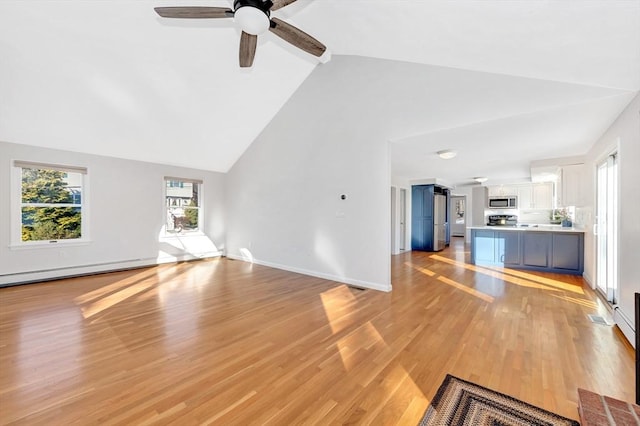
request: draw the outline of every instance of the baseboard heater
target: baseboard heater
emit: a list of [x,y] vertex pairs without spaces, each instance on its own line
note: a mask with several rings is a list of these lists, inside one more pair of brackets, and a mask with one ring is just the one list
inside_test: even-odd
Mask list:
[[107,273],[154,266],[162,264],[185,261],[197,260],[214,257],[221,256],[223,252],[213,252],[209,253],[196,255],[191,254],[172,257],[166,259],[152,258],[126,260],[91,264],[46,269],[34,271],[22,272],[0,275],[0,287],[4,287],[70,278],[95,274]]

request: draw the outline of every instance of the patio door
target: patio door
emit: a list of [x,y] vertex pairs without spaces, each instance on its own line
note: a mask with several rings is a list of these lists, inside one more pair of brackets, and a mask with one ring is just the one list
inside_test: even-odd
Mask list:
[[597,165],[596,188],[597,193],[596,208],[596,227],[595,231],[596,241],[596,287],[606,298],[610,303],[616,303],[617,298],[618,264],[617,250],[618,246],[618,153],[613,153]]

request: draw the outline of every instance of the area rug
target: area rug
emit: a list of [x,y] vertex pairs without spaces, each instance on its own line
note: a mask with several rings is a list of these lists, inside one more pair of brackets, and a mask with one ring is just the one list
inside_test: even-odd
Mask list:
[[564,425],[579,426],[578,422],[558,415],[503,394],[455,377],[451,375],[447,375],[433,399],[419,425],[424,426],[447,425],[460,426],[464,425],[483,426],[523,426]]

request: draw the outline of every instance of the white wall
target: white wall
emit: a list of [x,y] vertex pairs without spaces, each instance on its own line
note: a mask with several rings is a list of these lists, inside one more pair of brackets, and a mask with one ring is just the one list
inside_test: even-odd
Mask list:
[[[591,219],[591,225],[595,219],[595,171],[596,163],[619,146],[619,219],[620,233],[618,253],[619,257],[619,300],[614,319],[631,343],[635,345],[635,338],[631,327],[624,321],[634,322],[634,292],[640,292],[640,224],[640,95],[637,95],[624,111],[587,154],[585,163],[587,191],[590,196],[590,205],[585,206],[585,216]],[[586,226],[585,241],[585,276],[593,286],[595,282],[595,240],[592,226]]]
[[[0,285],[105,270],[153,264],[161,262],[217,255],[224,245],[224,222],[223,209],[225,174],[58,150],[0,142],[0,260]],[[10,248],[11,210],[11,172],[13,160],[19,160],[88,167],[89,236],[91,241],[85,245],[77,245],[24,249]],[[206,236],[158,239],[165,218],[164,211],[163,188],[165,175],[203,180],[205,227]]]
[[[316,69],[229,172],[227,178],[227,255],[231,257],[253,257],[253,262],[385,291],[390,291],[390,195],[389,147],[384,131],[388,126],[385,112],[390,107],[378,96],[394,96],[392,87],[378,87],[379,79],[367,66],[371,59],[339,56]],[[347,200],[341,200],[340,195],[345,193]]]

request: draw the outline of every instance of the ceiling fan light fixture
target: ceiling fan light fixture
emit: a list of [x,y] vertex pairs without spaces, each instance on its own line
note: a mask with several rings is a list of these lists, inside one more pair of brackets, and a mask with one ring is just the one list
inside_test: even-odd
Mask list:
[[258,8],[250,6],[244,6],[236,10],[234,16],[234,20],[241,29],[248,34],[257,35],[265,33],[270,28],[270,21],[268,15]]
[[443,159],[451,159],[455,157],[456,157],[457,153],[456,151],[450,150],[442,150],[437,152],[438,156]]
[[486,177],[474,177],[473,180],[479,183],[483,183],[487,181],[489,179]]
[[325,62],[330,59],[330,53],[325,56],[326,46],[300,29],[276,17],[270,18],[271,11],[275,11],[287,6],[297,0],[233,0],[233,9],[226,7],[185,6],[161,7],[154,7],[155,12],[163,18],[196,19],[220,19],[233,18],[235,26],[241,30],[239,52],[239,64],[241,68],[247,68],[252,66],[256,50],[258,36],[268,31],[290,44],[314,56],[319,57],[321,62]]

